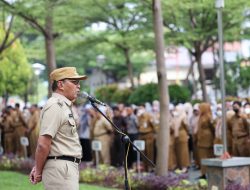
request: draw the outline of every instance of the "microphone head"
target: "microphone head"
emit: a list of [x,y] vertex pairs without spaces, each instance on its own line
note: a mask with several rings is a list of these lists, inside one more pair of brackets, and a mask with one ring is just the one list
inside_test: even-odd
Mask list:
[[81,95],[81,97],[86,98],[90,97],[89,96],[87,92],[83,92]]

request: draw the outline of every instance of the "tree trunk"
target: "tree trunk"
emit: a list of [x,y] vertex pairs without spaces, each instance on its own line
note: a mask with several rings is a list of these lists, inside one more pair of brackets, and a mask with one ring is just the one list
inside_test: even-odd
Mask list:
[[168,106],[169,102],[168,87],[166,73],[165,61],[164,54],[164,43],[163,28],[163,24],[161,8],[161,1],[159,0],[153,0],[153,8],[152,6],[153,11],[154,23],[155,43],[155,47],[157,66],[157,70],[158,84],[160,96],[160,127],[157,136],[157,149],[156,170],[156,174],[159,175],[163,176],[163,175],[167,174],[168,170],[169,140],[169,113]]
[[195,77],[193,67],[191,73],[192,71],[191,75],[193,80],[192,86],[194,94],[194,98],[197,99],[198,99],[197,92],[196,94],[197,90],[197,85]]
[[134,83],[133,74],[133,70],[129,54],[129,50],[130,49],[126,48],[122,50],[124,50],[125,60],[126,58],[126,63],[128,71],[129,78],[131,83],[131,87],[133,90],[135,86]]
[[201,60],[201,53],[198,52],[200,51],[196,51],[196,53],[195,57],[198,65],[199,75],[199,80],[201,85],[203,100],[204,102],[208,102],[208,99],[206,87],[206,78],[203,66]]
[[[55,54],[54,45],[53,28],[52,7],[51,8],[48,4],[47,14],[45,22],[45,32],[46,30],[45,40],[46,58],[47,63],[48,67],[48,78],[49,80],[49,75],[56,67],[56,63]],[[49,81],[48,90],[48,96],[50,96],[52,92],[51,88],[51,84]]]
[[3,97],[4,107],[5,107],[9,106],[6,104],[8,104],[9,94],[8,92],[5,92]]

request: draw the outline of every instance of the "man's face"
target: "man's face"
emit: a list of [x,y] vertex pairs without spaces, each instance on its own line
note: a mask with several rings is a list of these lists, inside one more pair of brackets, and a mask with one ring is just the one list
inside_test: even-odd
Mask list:
[[193,110],[193,114],[196,116],[200,115],[199,114],[199,110],[195,110],[197,109]]
[[114,110],[114,116],[120,116],[120,111],[118,110]]
[[79,92],[80,92],[80,81],[78,80],[68,79],[64,79],[66,80],[61,81],[57,81],[62,83],[57,85],[60,87],[59,88],[63,91],[63,95],[68,99],[72,101],[75,101]]
[[237,104],[233,104],[233,111],[234,109],[235,113],[238,113],[240,110],[240,106]]
[[133,112],[132,108],[129,107],[125,110],[127,111],[127,115],[131,115]]
[[33,106],[31,106],[29,110],[31,114],[33,114],[35,110],[35,107]]

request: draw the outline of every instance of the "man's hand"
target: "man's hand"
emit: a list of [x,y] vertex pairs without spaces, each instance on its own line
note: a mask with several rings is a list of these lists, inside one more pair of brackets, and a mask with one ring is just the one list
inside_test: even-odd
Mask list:
[[42,181],[42,175],[37,173],[36,170],[36,169],[37,168],[33,167],[30,173],[29,178],[29,179],[32,184],[36,184]]

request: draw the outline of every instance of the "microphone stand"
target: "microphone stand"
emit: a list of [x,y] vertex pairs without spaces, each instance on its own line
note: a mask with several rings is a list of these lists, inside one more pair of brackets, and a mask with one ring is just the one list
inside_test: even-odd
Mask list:
[[92,106],[109,122],[120,135],[122,135],[122,136],[121,140],[124,145],[125,149],[124,154],[124,167],[125,177],[124,182],[125,186],[125,190],[129,190],[130,189],[129,187],[127,171],[127,165],[126,150],[126,146],[128,143],[132,145],[132,147],[136,149],[142,156],[144,158],[153,166],[155,167],[155,164],[142,152],[135,146],[128,136],[121,131],[119,127],[118,127],[102,112],[95,104],[95,102],[90,99],[88,100],[90,101]]

